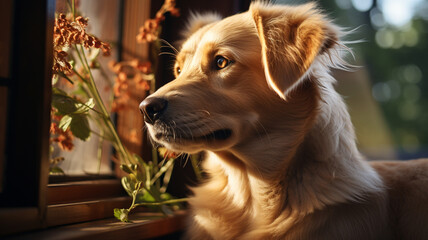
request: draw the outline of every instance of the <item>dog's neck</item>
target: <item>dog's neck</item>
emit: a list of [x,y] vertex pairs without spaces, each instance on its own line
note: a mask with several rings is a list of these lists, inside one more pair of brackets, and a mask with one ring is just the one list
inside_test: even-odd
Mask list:
[[[235,203],[244,207],[252,206],[251,211],[266,221],[278,221],[278,214],[295,217],[308,214],[327,205],[341,203],[349,200],[354,201],[362,200],[367,195],[381,191],[382,182],[376,172],[363,160],[355,144],[355,136],[352,124],[344,102],[339,95],[333,88],[331,76],[327,74],[316,77],[326,78],[320,91],[320,110],[312,126],[300,144],[293,149],[286,143],[281,145],[276,143],[266,144],[260,149],[257,142],[253,143],[250,152],[243,152],[238,149],[228,152],[214,153],[212,157],[218,157],[223,164],[227,184],[231,195],[241,194],[240,201],[246,198],[247,203]],[[253,162],[264,163],[269,166],[268,161],[274,161],[287,158],[286,164],[281,167],[262,168],[248,165],[248,158]],[[271,142],[282,138],[274,138],[267,136]],[[268,176],[266,169],[271,172]],[[262,138],[255,141],[263,141]]]

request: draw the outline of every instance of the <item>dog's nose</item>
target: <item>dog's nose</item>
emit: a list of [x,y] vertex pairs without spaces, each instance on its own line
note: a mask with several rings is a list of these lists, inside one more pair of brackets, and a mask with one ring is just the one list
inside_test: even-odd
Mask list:
[[166,99],[155,97],[148,97],[143,101],[141,102],[139,107],[141,112],[144,116],[144,121],[150,124],[153,124],[162,114],[166,109],[168,103]]

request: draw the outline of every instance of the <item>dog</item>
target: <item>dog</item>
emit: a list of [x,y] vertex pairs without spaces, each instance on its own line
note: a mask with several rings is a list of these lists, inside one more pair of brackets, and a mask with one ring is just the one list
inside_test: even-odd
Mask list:
[[348,50],[341,40],[343,36],[342,30],[330,20],[313,4],[290,6],[253,2],[248,11],[222,19],[214,14],[195,14],[184,34],[186,39],[177,55],[174,70],[176,79],[159,89],[140,104],[151,139],[172,151],[190,153],[205,152],[203,168],[209,177],[200,186],[192,188],[194,195],[189,199],[190,211],[189,224],[185,239],[354,239],[428,239],[428,164],[427,160],[367,162],[357,149],[354,130],[344,101],[334,89],[335,80],[330,73],[331,68],[346,69],[348,65],[343,59],[344,53]]

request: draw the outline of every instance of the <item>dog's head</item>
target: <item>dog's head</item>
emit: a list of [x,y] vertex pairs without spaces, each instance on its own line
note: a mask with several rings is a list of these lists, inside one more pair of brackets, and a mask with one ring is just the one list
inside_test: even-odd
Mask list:
[[207,17],[197,14],[184,35],[188,36],[177,56],[174,68],[176,79],[160,89],[141,103],[140,107],[143,112],[151,138],[156,142],[174,151],[193,153],[203,150],[222,151],[235,149],[238,153],[241,149],[254,150],[261,139],[266,139],[265,144],[284,146],[275,142],[280,140],[291,148],[302,140],[316,113],[319,95],[316,83],[310,80],[309,69],[317,57],[326,53],[335,43],[337,38],[333,26],[310,4],[299,6],[276,6],[253,2],[249,11],[220,20],[211,14]]

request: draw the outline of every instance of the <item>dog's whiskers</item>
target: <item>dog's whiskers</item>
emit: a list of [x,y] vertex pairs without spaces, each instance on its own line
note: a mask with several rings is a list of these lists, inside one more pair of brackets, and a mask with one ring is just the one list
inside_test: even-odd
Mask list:
[[159,56],[164,55],[171,55],[175,57],[178,56],[176,54],[169,52],[161,52],[160,51]]
[[168,46],[161,46],[161,48],[164,47],[168,47],[174,51],[175,55],[178,54],[179,51],[171,44],[167,41],[163,39],[159,39],[160,41],[161,42],[167,45]]

